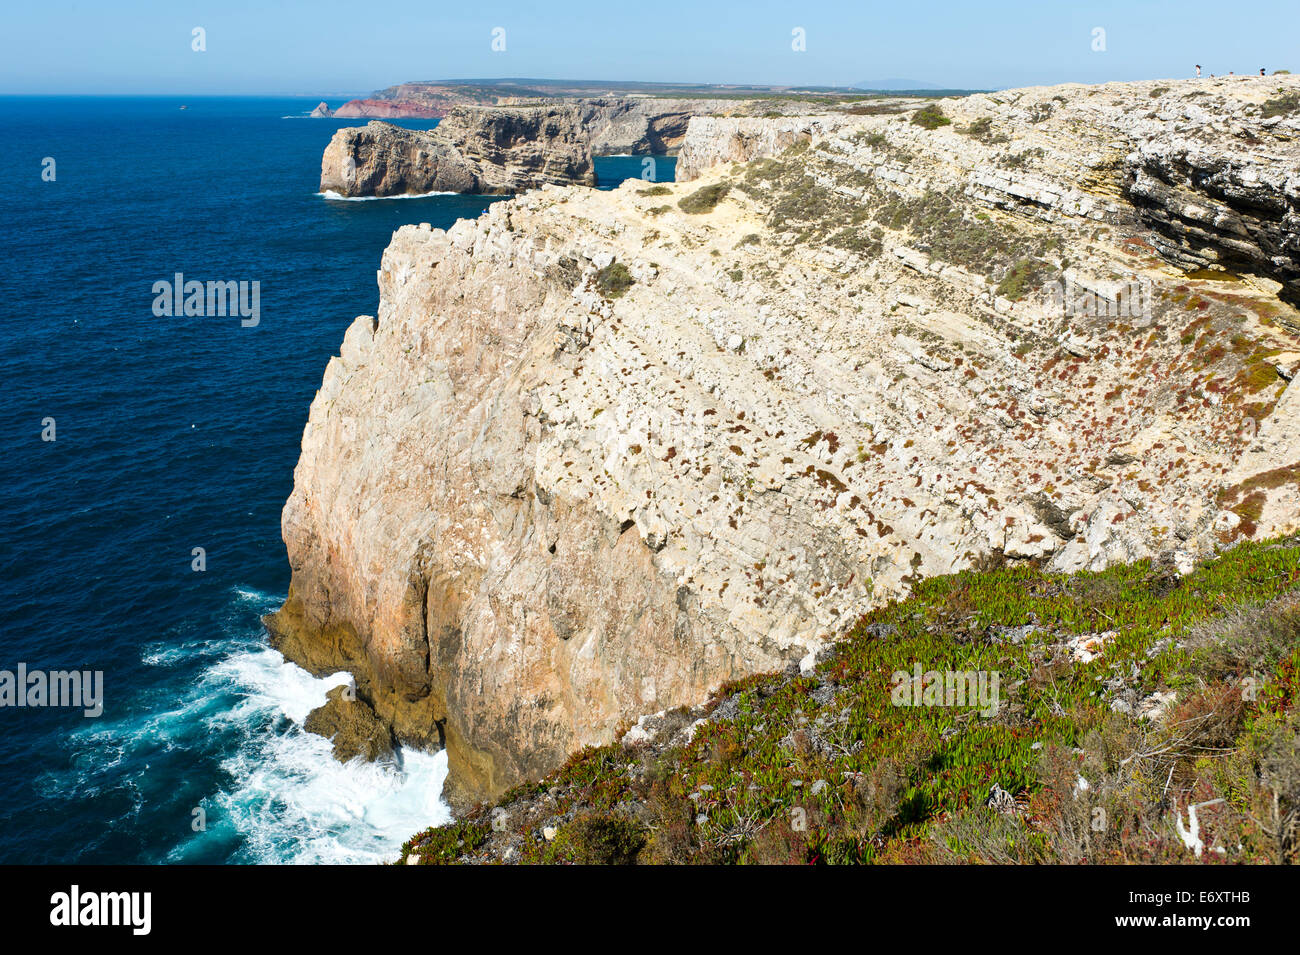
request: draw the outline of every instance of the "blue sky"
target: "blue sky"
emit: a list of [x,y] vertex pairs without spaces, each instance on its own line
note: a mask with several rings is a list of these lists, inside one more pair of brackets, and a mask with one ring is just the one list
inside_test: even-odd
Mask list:
[[[1189,76],[1196,62],[1217,73],[1300,68],[1300,0],[1135,0],[1098,2],[1051,0],[930,0],[926,2],[819,2],[815,0],[642,0],[531,2],[338,0],[196,3],[183,0],[42,0],[7,4],[0,32],[0,93],[264,93],[330,96],[366,91],[413,79],[503,77],[837,85],[896,77],[966,88]],[[190,49],[195,26],[206,31],[206,52]],[[792,29],[805,30],[806,52],[791,50]],[[493,28],[505,28],[505,51],[491,50]],[[1105,29],[1105,51],[1094,51],[1093,30]]]

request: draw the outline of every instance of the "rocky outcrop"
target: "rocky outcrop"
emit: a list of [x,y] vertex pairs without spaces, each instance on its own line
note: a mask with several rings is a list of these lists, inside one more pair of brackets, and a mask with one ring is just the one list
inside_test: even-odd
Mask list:
[[695,179],[707,168],[724,163],[744,162],[773,155],[799,142],[809,142],[815,137],[819,138],[848,123],[852,117],[842,115],[824,116],[772,118],[697,116],[690,119],[676,165],[676,179],[681,182]]
[[[506,98],[500,107],[457,107],[433,132],[412,130],[383,123],[338,131],[322,157],[321,191],[350,196],[380,196],[444,191],[455,192],[510,193],[542,184],[595,184],[591,155],[624,154],[666,155],[679,151],[691,119],[710,112],[745,112],[757,109],[762,102],[615,97],[607,98],[548,100]],[[794,141],[835,127],[845,120],[831,116],[788,120],[775,125],[760,119],[734,120],[730,154],[739,156],[770,152]],[[722,141],[711,127],[702,127],[695,153],[687,157],[688,170],[716,160],[716,155],[698,152],[708,142],[721,149]],[[343,107],[335,115],[352,115]]]
[[[478,105],[597,104],[594,108],[610,112],[609,150],[613,152],[626,152],[622,145],[640,140],[649,146],[675,134],[655,130],[654,125],[674,124],[681,135],[689,115],[783,113],[810,109],[805,97],[792,98],[790,87],[648,83],[612,84],[604,82],[532,80],[526,83],[510,80],[485,80],[477,81],[420,81],[404,83],[381,90],[366,98],[349,101],[339,108],[339,116],[374,118],[433,118],[447,115],[455,106]],[[861,96],[853,90],[827,90],[822,97],[828,106],[848,95]],[[603,148],[599,133],[595,141],[598,152]]]
[[[598,97],[551,101],[571,104],[581,111],[582,121],[595,155],[629,154],[634,155],[675,155],[682,146],[692,117],[720,115],[750,115],[758,111],[780,114],[800,108],[809,109],[809,105],[777,100],[682,99],[659,97]],[[521,98],[503,99],[503,104],[531,102]]]
[[358,757],[369,762],[390,757],[394,751],[392,734],[387,724],[380,720],[369,705],[356,697],[347,686],[339,686],[328,692],[326,704],[309,712],[303,728],[308,732],[323,736],[332,741],[334,756],[342,763]]
[[321,191],[348,196],[384,196],[438,192],[505,194],[549,184],[595,184],[591,153],[576,110],[569,107],[522,107],[500,108],[457,107],[432,131],[412,130],[376,121],[364,127],[339,129],[322,156]]
[[337,115],[344,118],[415,119],[442,118],[459,106],[488,106],[501,104],[508,97],[531,96],[535,99],[546,94],[535,89],[508,82],[497,84],[490,81],[468,81],[426,82],[417,81],[400,84],[375,92],[372,96],[348,101],[339,108]]
[[[1296,528],[1300,507],[1294,370],[1300,355],[1300,314],[1278,294],[1287,278],[1286,254],[1235,256],[1239,272],[1188,270],[1179,248],[1219,249],[1161,202],[1133,188],[1143,144],[1165,137],[1209,136],[1225,168],[1253,171],[1262,186],[1254,206],[1234,199],[1235,234],[1266,250],[1298,158],[1294,116],[1267,127],[1259,103],[1300,88],[1296,80],[1050,87],[942,101],[944,124],[912,122],[913,114],[856,116],[733,169],[733,126],[695,154],[724,158],[689,183],[533,191],[446,231],[403,227],[382,259],[379,314],[353,323],[313,402],[283,528],[293,574],[288,601],[268,624],[286,654],[318,672],[352,669],[361,695],[404,742],[448,747],[450,797],[463,804],[554,767],[578,746],[607,742],[641,715],[697,702],[723,681],[808,660],[867,609],[908,593],[918,579],[991,562],[1028,561],[1066,572],[1165,554],[1177,567],[1235,541]],[[1193,105],[1210,113],[1205,124],[1180,119]]]
[[328,118],[335,115],[326,102],[322,101],[310,113],[310,118]]
[[583,113],[583,122],[596,155],[628,154],[641,155],[664,155],[676,153],[683,139],[691,116],[726,108],[726,104],[706,100],[690,101],[649,98],[601,98],[581,100],[578,104]]
[[1191,137],[1168,136],[1143,142],[1126,160],[1127,193],[1140,206],[1141,218],[1155,230],[1155,242],[1164,256],[1191,269],[1222,266],[1232,270],[1272,274],[1285,283],[1290,299],[1300,301],[1300,170],[1287,165],[1283,141],[1256,142],[1258,149],[1223,151],[1221,145]]
[[339,118],[406,119],[430,119],[444,117],[452,106],[431,105],[424,103],[398,99],[380,99],[371,98],[347,101],[335,111],[334,115]]

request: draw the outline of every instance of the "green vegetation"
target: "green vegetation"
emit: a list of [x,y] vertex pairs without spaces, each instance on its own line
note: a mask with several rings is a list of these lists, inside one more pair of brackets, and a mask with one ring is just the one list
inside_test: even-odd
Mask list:
[[638,195],[642,196],[651,197],[665,196],[671,194],[671,189],[664,185],[660,184],[651,186],[647,188],[638,190]]
[[[885,230],[904,233],[904,242],[936,258],[999,281],[1019,260],[1032,259],[1036,262],[1047,250],[1042,239],[1027,233],[1014,218],[973,210],[960,194],[933,189],[916,197],[902,194],[886,188],[869,172],[846,167],[801,143],[774,157],[751,162],[737,187],[767,207],[767,224],[779,233],[792,233],[798,243],[820,243],[851,251],[869,259],[879,255],[884,248]],[[902,149],[893,151],[897,160],[906,163],[909,155]],[[832,180],[839,189],[822,184]],[[1048,277],[1035,272],[1030,278]]]
[[973,121],[959,131],[977,141],[987,144],[996,144],[1009,142],[1011,138],[1008,134],[994,132],[991,117],[983,117]]
[[443,826],[431,828],[407,841],[402,847],[401,858],[405,861],[412,852],[418,852],[420,864],[434,865],[451,864],[457,861],[462,855],[478,849],[487,839],[490,833],[490,826],[482,821],[463,820]]
[[933,130],[951,124],[951,120],[944,115],[938,104],[931,103],[917,110],[911,118],[911,123],[928,130]]
[[[702,714],[678,710],[655,742],[584,749],[542,784],[525,784],[502,797],[505,823],[495,832],[489,807],[478,807],[454,825],[427,830],[402,848],[427,863],[504,857],[527,862],[824,863],[995,862],[1119,863],[1296,861],[1300,806],[1300,539],[1243,544],[1180,578],[1168,565],[1147,562],[1069,576],[1009,565],[918,581],[910,598],[870,613],[810,675],[754,676],[720,689],[688,743],[678,732]],[[997,673],[1000,678],[997,711],[958,705],[902,705],[894,687],[915,671]],[[1174,827],[1189,803],[1216,801],[1199,813],[1206,850],[1199,859],[1186,849]]]
[[678,207],[684,212],[692,214],[700,214],[712,212],[718,204],[730,191],[730,185],[724,182],[709,185],[695,191],[679,200]]
[[1034,147],[1024,151],[1006,156],[1001,160],[1001,164],[1004,168],[1015,169],[1019,169],[1023,168],[1033,159],[1041,158],[1045,155],[1045,151],[1040,147]]
[[1023,235],[1007,222],[996,222],[986,215],[977,214],[969,218],[963,212],[961,203],[949,193],[932,190],[919,197],[910,199],[897,196],[888,200],[875,211],[876,220],[889,229],[911,233],[913,244],[937,259],[962,266],[978,274],[996,275],[1033,255],[1038,249],[1039,241]]
[[843,112],[853,115],[895,115],[906,111],[906,107],[897,104],[871,103],[842,108]]
[[608,299],[616,299],[622,297],[635,282],[626,266],[616,261],[598,271],[596,278],[596,285],[602,296]]
[[1023,298],[1031,291],[1043,285],[1051,271],[1047,264],[1034,258],[1024,258],[1017,261],[1006,273],[996,288],[997,294],[1013,301],[1017,301]]
[[1289,116],[1300,110],[1300,93],[1290,92],[1265,101],[1261,109],[1262,117],[1267,118]]

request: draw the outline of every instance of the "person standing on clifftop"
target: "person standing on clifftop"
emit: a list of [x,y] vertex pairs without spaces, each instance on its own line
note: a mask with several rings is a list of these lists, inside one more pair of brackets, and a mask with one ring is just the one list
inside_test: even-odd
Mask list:
[[1198,63],[1195,67],[1196,73],[1196,78],[1201,78],[1202,74],[1202,67]]
[[1260,76],[1264,76],[1266,75],[1265,68],[1261,68],[1259,74]]

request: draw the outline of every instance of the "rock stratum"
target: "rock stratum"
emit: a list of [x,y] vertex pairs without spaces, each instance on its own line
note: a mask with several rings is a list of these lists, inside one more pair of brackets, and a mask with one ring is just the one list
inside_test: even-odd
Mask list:
[[553,106],[521,107],[456,107],[431,131],[412,130],[377,121],[337,131],[323,153],[320,191],[345,196],[386,196],[440,192],[507,194],[548,184],[596,184],[589,142],[581,124],[581,113],[573,107]]
[[[749,117],[759,113],[769,114],[773,117],[810,109],[806,102],[775,99],[738,99],[630,97],[593,97],[558,100],[539,100],[524,98],[505,98],[501,105],[571,105],[580,111],[581,121],[595,155],[670,155],[678,153],[693,119],[711,116]],[[835,103],[834,99],[828,98],[820,108],[827,109]]]
[[729,112],[761,104],[762,110],[785,110],[797,103],[788,95],[795,92],[828,99],[862,94],[851,88],[833,90],[823,89],[815,94],[783,86],[764,86],[658,83],[619,83],[531,79],[487,79],[479,80],[416,81],[399,84],[342,104],[335,115],[345,118],[435,118],[445,116],[458,105],[497,105],[576,100],[619,101],[629,104],[632,112],[680,112],[684,103],[695,114],[718,111]]
[[[714,114],[747,115],[772,101],[640,98],[628,97],[547,99],[506,97],[499,106],[452,107],[435,131],[412,130],[382,122],[338,130],[322,156],[321,190],[347,196],[383,196],[435,192],[511,193],[545,184],[594,184],[593,155],[667,155],[679,151],[692,119]],[[777,126],[755,118],[738,137],[753,136],[762,144],[766,135],[792,142],[792,135],[809,135],[816,122],[798,118]],[[807,104],[785,102],[780,108],[788,110]]]
[[402,227],[382,257],[379,316],[357,318],[327,369],[311,410],[282,527],[294,577],[285,606],[267,621],[277,647],[315,672],[351,669],[361,696],[404,743],[448,747],[448,797],[459,807],[556,768],[576,748],[608,742],[640,716],[699,702],[724,681],[811,660],[865,612],[908,593],[918,578],[1012,560],[1068,572],[1159,556],[1182,568],[1236,541],[1292,531],[1300,524],[1300,319],[1294,303],[1300,178],[1300,81],[1275,77],[1029,89],[943,100],[924,112],[771,119],[692,119],[682,149],[693,182],[652,186],[632,181],[611,192],[546,186],[444,230]]

